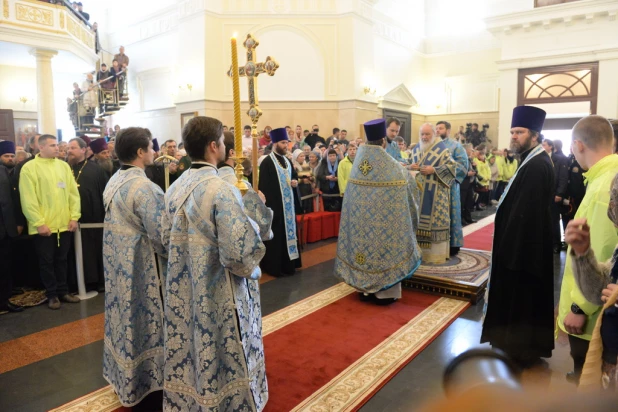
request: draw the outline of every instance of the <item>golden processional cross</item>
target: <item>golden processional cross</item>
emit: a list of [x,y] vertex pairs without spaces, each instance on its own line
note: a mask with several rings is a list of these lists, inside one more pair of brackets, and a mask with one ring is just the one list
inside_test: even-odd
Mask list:
[[[259,107],[257,87],[257,75],[265,73],[272,77],[279,66],[279,64],[272,58],[268,55],[264,63],[256,63],[256,49],[259,43],[251,34],[248,34],[246,39],[242,45],[247,49],[247,61],[244,66],[238,68],[239,75],[248,79],[248,98],[250,106],[247,115],[251,118],[252,124],[251,130],[252,138],[252,150],[253,186],[256,191],[258,190],[258,167],[257,163],[258,157],[258,143],[257,124],[262,112]],[[232,67],[228,72],[228,76],[232,77]],[[243,155],[237,153],[238,158]]]

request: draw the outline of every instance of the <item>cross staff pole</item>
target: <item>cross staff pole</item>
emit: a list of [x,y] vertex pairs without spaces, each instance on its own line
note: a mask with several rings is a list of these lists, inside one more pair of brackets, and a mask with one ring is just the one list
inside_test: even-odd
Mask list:
[[[258,192],[258,143],[257,124],[262,112],[259,107],[259,103],[257,89],[257,76],[262,73],[265,73],[272,77],[280,65],[268,55],[263,63],[256,63],[256,49],[259,43],[252,34],[248,34],[243,46],[247,49],[247,61],[244,66],[238,68],[240,77],[247,77],[248,83],[248,94],[250,107],[246,114],[251,118],[252,124],[252,149],[253,187]],[[228,76],[231,76],[233,68],[228,71]]]

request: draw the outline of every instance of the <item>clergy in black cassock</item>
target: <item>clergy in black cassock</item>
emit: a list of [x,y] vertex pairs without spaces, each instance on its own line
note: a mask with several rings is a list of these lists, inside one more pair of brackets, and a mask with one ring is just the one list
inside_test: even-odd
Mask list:
[[542,364],[541,357],[551,357],[554,346],[554,311],[553,262],[551,220],[551,204],[553,200],[554,172],[550,156],[542,149],[540,133],[545,119],[545,112],[535,107],[521,106],[514,109],[511,130],[511,149],[521,154],[521,165],[505,190],[495,217],[495,230],[493,242],[492,262],[481,342],[488,342],[494,347],[501,349],[511,356],[523,368]]
[[262,161],[259,170],[259,181],[258,188],[264,195],[266,199],[266,206],[272,209],[273,213],[272,229],[273,233],[273,239],[263,243],[266,247],[266,253],[260,264],[262,271],[276,277],[294,274],[296,268],[301,268],[301,258],[296,235],[295,198],[294,193],[298,184],[296,173],[291,163],[285,156],[288,150],[288,135],[285,128],[271,130],[271,137],[273,144],[273,152]]
[[[80,196],[82,214],[79,223],[103,223],[105,216],[103,193],[109,178],[108,173],[100,166],[93,161],[86,159],[86,142],[80,138],[75,138],[69,141],[67,158],[77,183]],[[103,228],[81,230],[84,274],[86,286],[90,289],[97,289],[102,292],[104,287],[103,262],[102,250],[103,246]],[[70,264],[70,270],[75,271],[75,264]],[[74,260],[74,252],[69,255]]]

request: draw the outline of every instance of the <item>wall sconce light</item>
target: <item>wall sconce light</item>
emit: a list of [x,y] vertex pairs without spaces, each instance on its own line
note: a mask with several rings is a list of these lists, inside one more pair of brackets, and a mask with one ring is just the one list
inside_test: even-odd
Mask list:
[[[189,92],[191,92],[193,87],[193,85],[191,84],[186,84],[186,88]],[[180,90],[184,90],[185,88],[185,86],[179,85],[181,86],[178,86]]]
[[363,89],[364,94],[367,95],[375,95],[376,91],[376,89],[370,89],[372,88],[368,86],[364,86]]
[[19,100],[24,104],[28,101],[28,97],[24,96],[20,96],[22,97],[19,97]]

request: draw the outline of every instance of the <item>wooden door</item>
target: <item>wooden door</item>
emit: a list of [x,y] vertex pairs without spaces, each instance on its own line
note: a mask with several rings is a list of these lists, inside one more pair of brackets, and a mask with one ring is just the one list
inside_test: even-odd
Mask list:
[[6,140],[10,141],[15,142],[15,135],[13,115],[13,110],[7,109],[0,109],[0,140]]
[[401,126],[399,136],[403,137],[406,143],[406,146],[410,145],[411,139],[411,130],[412,122],[411,113],[407,112],[400,111],[388,109],[383,109],[383,115],[384,119],[388,119],[389,117],[393,117],[397,119],[401,122]]

